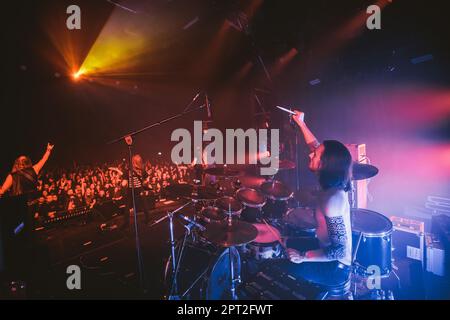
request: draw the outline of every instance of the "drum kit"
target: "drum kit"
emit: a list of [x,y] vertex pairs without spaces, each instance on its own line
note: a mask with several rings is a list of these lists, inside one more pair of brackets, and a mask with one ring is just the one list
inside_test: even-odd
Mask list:
[[[218,181],[231,181],[231,187],[224,188],[199,185],[178,185],[170,187],[170,191],[181,198],[185,198],[190,201],[182,207],[169,213],[171,238],[171,254],[166,263],[165,281],[168,292],[167,299],[238,299],[237,289],[241,282],[241,267],[243,262],[251,261],[253,265],[275,259],[286,259],[286,240],[290,238],[315,237],[316,226],[314,204],[314,192],[307,196],[301,193],[294,193],[282,181],[254,176],[242,175],[242,171],[233,168],[216,167],[206,169],[205,173],[217,177]],[[353,249],[353,260],[363,271],[374,265],[380,266],[382,276],[391,272],[391,256],[390,239],[392,231],[392,223],[381,214],[363,209],[352,209]],[[173,217],[190,204],[194,204],[196,210],[193,218],[182,217],[187,224],[183,241],[175,241],[173,230]],[[373,177],[379,171],[376,167],[365,164],[356,164],[353,168],[353,178],[361,180]],[[288,161],[280,161],[280,170],[290,170],[295,168],[295,164]],[[301,206],[292,206],[292,200],[296,200]]]

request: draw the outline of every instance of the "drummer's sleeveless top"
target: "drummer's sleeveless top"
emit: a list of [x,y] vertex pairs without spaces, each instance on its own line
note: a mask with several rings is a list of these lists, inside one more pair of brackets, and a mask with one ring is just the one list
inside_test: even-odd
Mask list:
[[[350,214],[350,205],[347,203],[344,210],[343,209],[342,216],[343,220],[347,237],[346,241],[346,245],[348,249],[344,258],[342,259],[338,259],[338,261],[346,265],[351,265],[352,245],[352,234]],[[319,244],[321,248],[327,247],[330,243],[329,234],[325,216],[320,210],[316,210],[315,218],[317,225],[316,233]]]
[[24,169],[13,172],[11,175],[13,179],[11,191],[11,194],[14,196],[25,194],[30,194],[36,191],[37,187],[37,183],[38,177],[33,167],[29,167]]

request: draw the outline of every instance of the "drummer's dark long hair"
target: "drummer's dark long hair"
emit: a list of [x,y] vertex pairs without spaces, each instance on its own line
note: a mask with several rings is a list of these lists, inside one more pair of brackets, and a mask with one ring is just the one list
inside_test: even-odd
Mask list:
[[337,188],[345,191],[349,191],[351,187],[350,183],[352,160],[350,152],[341,142],[334,140],[327,140],[323,142],[324,147],[324,151],[321,157],[321,166],[319,172],[319,185],[325,190],[332,188]]

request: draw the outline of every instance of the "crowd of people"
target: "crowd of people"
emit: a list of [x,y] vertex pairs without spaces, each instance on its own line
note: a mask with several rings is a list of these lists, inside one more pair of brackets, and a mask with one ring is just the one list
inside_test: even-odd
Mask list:
[[[105,164],[98,166],[81,166],[67,170],[43,171],[38,178],[37,195],[33,205],[34,206],[35,218],[45,219],[54,217],[55,213],[65,211],[69,211],[81,208],[89,209],[108,201],[113,201],[119,206],[126,204],[127,200],[128,181],[127,176],[127,168],[125,162],[119,163]],[[152,163],[148,160],[145,164],[146,178],[145,184],[147,193],[151,195],[156,199],[164,196],[164,191],[166,187],[172,184],[186,183],[190,181],[190,170],[185,166],[179,166],[166,162]]]

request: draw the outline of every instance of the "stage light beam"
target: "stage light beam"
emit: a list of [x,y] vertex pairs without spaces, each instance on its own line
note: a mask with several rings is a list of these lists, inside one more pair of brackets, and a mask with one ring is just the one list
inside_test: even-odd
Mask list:
[[80,69],[79,71],[74,72],[72,75],[73,79],[77,81],[77,79],[78,81],[83,73]]

